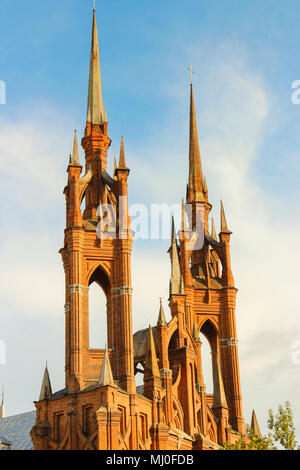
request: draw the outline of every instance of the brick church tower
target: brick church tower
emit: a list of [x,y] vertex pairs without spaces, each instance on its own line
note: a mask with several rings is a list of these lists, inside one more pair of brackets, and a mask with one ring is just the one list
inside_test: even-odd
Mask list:
[[[128,179],[130,171],[126,164],[123,137],[121,143],[119,165],[115,164],[114,173],[110,176],[107,171],[107,152],[111,143],[108,133],[107,114],[103,106],[96,15],[94,9],[86,129],[81,143],[85,153],[85,171],[79,162],[77,137],[75,132],[73,153],[68,168],[68,181],[64,192],[66,200],[66,224],[64,246],[61,251],[65,274],[65,388],[53,394],[47,366],[44,376],[39,400],[36,404],[36,423],[31,432],[35,450],[83,449],[118,450],[166,450],[217,449],[226,442],[234,442],[245,434],[239,371],[238,346],[235,318],[236,289],[231,269],[230,254],[231,233],[227,226],[223,205],[221,203],[221,230],[218,238],[213,224],[209,230],[208,219],[212,207],[208,200],[207,184],[203,175],[199,147],[193,89],[191,84],[189,171],[186,204],[182,204],[182,220],[180,230],[177,234],[173,220],[170,253],[171,272],[169,306],[171,320],[167,321],[162,302],[160,306],[157,325],[133,334],[132,317],[131,256],[134,234],[131,230],[128,209]],[[94,281],[103,289],[107,302],[107,347],[103,350],[89,348],[89,288]],[[202,369],[200,332],[206,337],[211,347],[214,391],[212,395],[207,394]],[[135,377],[138,372],[144,375],[143,385],[137,387]],[[110,212],[102,207],[113,207]]]

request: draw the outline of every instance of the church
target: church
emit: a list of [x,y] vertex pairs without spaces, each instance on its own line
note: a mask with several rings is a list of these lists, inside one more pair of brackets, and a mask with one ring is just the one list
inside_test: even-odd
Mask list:
[[[111,144],[107,115],[103,102],[96,14],[94,8],[93,17],[86,127],[81,143],[85,154],[84,169],[79,160],[78,144],[75,132],[73,152],[68,167],[68,181],[64,191],[66,203],[66,224],[63,247],[60,251],[65,274],[65,389],[53,392],[49,373],[46,366],[39,399],[36,403],[36,420],[31,432],[34,450],[219,450],[226,442],[233,443],[247,434],[243,415],[235,312],[237,291],[231,267],[230,245],[232,233],[228,227],[222,202],[220,209],[221,229],[217,237],[214,221],[209,228],[209,216],[212,206],[209,201],[208,188],[202,169],[192,83],[190,92],[189,170],[186,199],[183,203],[180,230],[176,232],[173,220],[170,250],[170,287],[168,307],[161,302],[157,309],[157,323],[144,330],[133,332],[133,324],[131,270],[131,258],[134,236],[130,223],[128,200],[130,181],[123,136],[121,140],[119,163],[115,163],[113,174],[109,174],[107,168],[107,153]],[[102,288],[106,296],[107,344],[106,349],[92,349],[89,344],[89,288],[95,282]],[[200,332],[207,338],[212,352],[213,394],[207,393],[203,377]],[[100,205],[109,205],[115,209],[116,235],[110,234],[110,224],[100,224],[106,217]],[[143,385],[136,386],[136,374],[143,374]]]

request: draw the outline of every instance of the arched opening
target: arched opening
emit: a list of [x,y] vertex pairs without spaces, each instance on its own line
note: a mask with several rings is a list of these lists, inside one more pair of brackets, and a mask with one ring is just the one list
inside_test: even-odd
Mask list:
[[206,387],[207,394],[213,394],[213,384],[212,361],[212,357],[211,348],[209,343],[205,336],[201,333],[200,334],[200,339],[202,344],[201,349],[202,363],[203,377],[204,383]]
[[178,348],[178,344],[179,338],[178,330],[176,330],[173,334],[170,340],[168,348],[169,353]]
[[217,331],[213,323],[208,319],[201,327],[200,337],[202,344],[202,356],[203,372],[204,382],[207,387],[207,394],[214,394],[213,376],[213,372],[215,365],[215,360],[218,344],[218,336]]
[[107,342],[107,323],[106,316],[107,304],[106,297],[102,288],[95,282],[90,285],[89,292],[89,348],[94,349],[99,349],[104,347]]
[[103,270],[100,267],[95,270],[90,279],[89,284],[89,303],[88,307],[89,315],[89,349],[103,349],[107,343],[109,348],[108,340],[108,331],[107,327],[108,321],[108,314],[110,306],[110,285],[107,277]]
[[140,394],[143,390],[144,382],[144,364],[142,361],[136,364],[135,365],[135,380],[138,391]]

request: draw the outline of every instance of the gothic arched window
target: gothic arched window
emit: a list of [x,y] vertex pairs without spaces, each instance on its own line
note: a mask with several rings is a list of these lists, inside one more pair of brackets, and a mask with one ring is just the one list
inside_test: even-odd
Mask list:
[[99,349],[104,347],[107,342],[107,322],[106,317],[107,303],[106,296],[102,288],[98,284],[97,282],[93,282],[89,289],[89,348],[94,349]]
[[110,286],[109,281],[104,271],[99,266],[91,276],[89,283],[89,303],[88,307],[89,315],[89,349],[103,349],[108,342],[108,317],[110,309]]

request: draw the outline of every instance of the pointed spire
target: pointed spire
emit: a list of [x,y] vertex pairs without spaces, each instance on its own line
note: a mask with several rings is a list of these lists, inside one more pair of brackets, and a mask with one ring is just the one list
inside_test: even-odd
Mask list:
[[204,201],[203,176],[200,153],[199,144],[196,115],[194,99],[193,88],[191,83],[190,113],[190,132],[189,155],[189,197],[188,202],[197,201]]
[[173,220],[172,222],[172,232],[171,251],[170,256],[171,254],[171,272],[170,291],[170,295],[180,295],[181,274],[180,267],[178,249],[175,232],[175,227],[173,224]]
[[160,326],[166,326],[167,324],[165,315],[162,302],[162,300],[160,297],[160,308],[158,320],[157,325]]
[[122,135],[121,139],[120,154],[119,164],[119,168],[126,168],[125,157],[124,139]]
[[2,399],[0,409],[0,421],[6,417],[4,402],[4,386],[2,389]]
[[215,226],[214,220],[212,217],[212,224],[211,235],[213,239],[217,241],[217,238]]
[[160,377],[158,362],[156,354],[155,344],[151,325],[149,325],[148,335],[147,340],[146,359],[145,364],[145,369],[146,369],[152,372],[152,376],[156,377]]
[[106,347],[103,361],[99,380],[98,385],[103,386],[108,386],[106,385],[115,386],[109,357],[108,352]]
[[220,368],[218,352],[216,355],[216,359],[214,371],[214,393],[213,408],[228,408],[225,392],[224,387],[222,376]]
[[52,394],[52,390],[51,383],[48,370],[47,364],[46,364],[43,380],[40,393],[39,401],[43,401],[43,400],[51,398]]
[[231,234],[230,230],[228,228],[223,205],[223,203],[221,200],[221,233],[227,233]]
[[70,164],[73,165],[79,165],[79,155],[78,148],[77,133],[75,129],[74,134],[73,151],[72,156],[70,159]]
[[89,82],[88,98],[87,117],[87,122],[93,124],[100,125],[107,121],[105,121],[106,114],[104,111],[103,104],[100,67],[99,48],[95,8],[93,14],[92,41],[90,63]]
[[262,435],[258,421],[256,415],[255,411],[253,409],[251,424],[251,428],[256,436],[261,439],[262,439],[263,436]]
[[193,338],[195,341],[196,342],[200,342],[199,331],[197,326],[196,321],[194,321],[193,330]]

